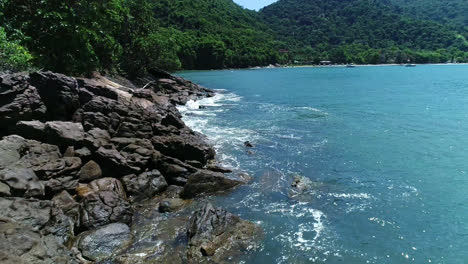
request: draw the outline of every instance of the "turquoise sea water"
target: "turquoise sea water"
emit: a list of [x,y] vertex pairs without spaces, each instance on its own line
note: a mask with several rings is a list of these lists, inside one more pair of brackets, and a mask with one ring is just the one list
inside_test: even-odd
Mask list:
[[[228,195],[215,198],[215,203],[245,218],[261,225],[264,231],[261,247],[244,259],[244,263],[432,263],[468,264],[468,66],[427,66],[408,68],[402,66],[342,68],[299,68],[221,71],[181,72],[180,76],[220,92],[216,97],[190,103],[181,109],[189,126],[205,134],[217,150],[220,161],[227,166],[248,171],[254,178],[252,185],[242,187]],[[307,193],[296,197],[289,192],[291,179],[295,174],[310,178],[312,187]],[[248,139],[256,146],[249,155],[242,143]],[[203,104],[206,109],[196,109]]]

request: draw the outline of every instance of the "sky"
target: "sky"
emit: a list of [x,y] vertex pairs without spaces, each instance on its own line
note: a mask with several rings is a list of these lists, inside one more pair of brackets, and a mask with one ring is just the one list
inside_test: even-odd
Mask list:
[[249,9],[258,10],[261,8],[274,2],[276,2],[276,0],[234,0],[236,3],[244,7]]

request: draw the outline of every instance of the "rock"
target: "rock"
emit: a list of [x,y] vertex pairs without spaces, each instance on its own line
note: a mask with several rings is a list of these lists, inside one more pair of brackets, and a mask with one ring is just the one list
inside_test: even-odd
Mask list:
[[99,165],[95,162],[91,160],[82,167],[79,173],[80,182],[87,182],[98,179],[102,177],[102,171]]
[[53,197],[52,201],[56,207],[61,209],[65,214],[73,219],[73,220],[78,221],[79,215],[79,205],[71,195],[66,191],[62,191],[62,192],[58,194]]
[[295,191],[301,193],[306,191],[310,189],[312,184],[312,182],[310,179],[303,176],[297,175],[295,175],[292,183],[291,186]]
[[45,118],[46,111],[46,107],[43,103],[36,88],[29,85],[27,77],[20,74],[11,74],[9,75],[2,75],[0,78],[0,103],[1,101],[0,110],[0,122],[2,125],[0,129],[0,136],[7,135],[12,133],[17,122],[20,121],[41,120]]
[[132,215],[132,210],[126,198],[126,194],[122,185],[117,179],[109,178],[104,178],[91,182],[86,189],[81,187],[81,190],[76,190],[84,197],[81,203],[80,209],[81,223],[83,228],[89,229],[115,222],[119,222],[130,223]]
[[5,264],[36,263],[44,264],[67,263],[74,263],[78,264],[77,260],[73,258],[72,254],[51,235],[44,236],[38,231],[11,221],[0,219],[0,262]]
[[20,160],[22,155],[21,154],[26,147],[26,140],[19,136],[14,135],[12,136],[7,136],[3,138],[0,142],[0,170],[10,166],[14,164]]
[[199,210],[195,212],[191,220],[188,231],[189,243],[188,260],[195,262],[200,262],[204,260],[204,257],[210,256],[215,263],[219,263],[227,260],[231,257],[238,254],[242,251],[254,249],[258,246],[256,241],[261,232],[259,227],[252,223],[241,219],[237,216],[231,214],[225,210],[220,208],[215,208],[209,203]]
[[23,137],[28,139],[32,139],[42,141],[45,139],[45,124],[39,121],[34,120],[36,121],[20,121],[16,124],[15,133]]
[[43,201],[34,199],[14,198],[0,198],[0,208],[3,208],[0,211],[0,219],[7,219],[10,221],[16,222],[29,227],[35,230],[40,230],[45,224],[49,222],[51,214],[52,206],[52,202],[48,201]]
[[81,233],[77,238],[74,245],[81,251],[83,257],[92,261],[99,262],[104,260],[115,254],[117,254],[131,242],[132,238],[129,227],[125,224],[121,223],[115,223],[106,225],[93,230]]
[[248,148],[253,148],[254,147],[252,143],[248,141],[246,141],[245,143],[244,141],[244,146]]
[[159,207],[159,211],[162,213],[170,212],[174,212],[181,208],[188,203],[186,201],[179,198],[169,198],[162,201],[161,200]]
[[0,171],[0,181],[8,185],[10,189],[14,196],[35,197],[45,196],[45,189],[44,185],[40,182],[38,178],[32,169],[27,168],[15,167],[7,168]]
[[172,134],[165,136],[157,136],[152,138],[152,142],[156,149],[165,155],[176,158],[182,161],[198,161],[204,164],[213,159],[215,155],[214,149],[198,136],[194,134],[184,134],[178,135]]
[[148,198],[151,198],[155,195],[160,193],[166,189],[167,185],[166,181],[158,170],[154,170],[147,172],[145,172],[137,176],[133,174],[125,176],[122,180],[126,188],[128,194],[132,196],[137,200]]
[[112,146],[107,146],[105,147],[100,147],[95,153],[97,161],[102,165],[102,168],[105,174],[108,174],[114,172],[117,177],[140,172],[140,168],[130,166],[124,156],[116,149]]
[[10,188],[9,186],[1,182],[0,183],[0,196],[9,196],[11,195]]
[[79,149],[78,149],[74,151],[75,156],[80,157],[82,160],[85,159],[89,158],[91,156],[91,152],[88,148],[84,147]]
[[74,192],[78,185],[78,181],[80,181],[74,176],[62,176],[58,178],[52,178],[41,182],[44,184],[46,191],[47,196],[51,196],[51,195],[59,193],[64,190],[71,192]]
[[77,175],[82,164],[81,159],[77,157],[66,157],[60,158],[54,160],[50,160],[49,162],[44,164],[41,166],[37,166],[33,169],[37,174],[39,178],[45,180],[53,178],[58,178],[62,176],[72,176]]
[[63,155],[63,157],[75,157],[75,151],[74,146],[69,146],[65,151]]
[[229,178],[223,174],[218,172],[214,172],[206,170],[199,170],[199,171],[191,175],[188,180],[181,195],[185,198],[192,198],[199,195],[204,194],[212,194],[221,191],[225,191],[230,189],[246,182],[239,178]]
[[105,130],[97,128],[95,128],[86,132],[84,141],[87,147],[91,149],[95,150],[101,147],[102,146],[108,145],[110,141],[110,137],[109,133]]
[[66,122],[60,121],[52,121],[46,123],[45,127],[45,131],[47,139],[47,142],[53,144],[61,146],[80,146],[83,142],[85,135],[83,127],[81,123]]
[[35,72],[30,74],[30,81],[32,86],[36,87],[42,101],[47,106],[47,114],[50,120],[71,120],[71,118],[80,105],[78,91],[78,84],[75,79],[61,74],[49,72]]

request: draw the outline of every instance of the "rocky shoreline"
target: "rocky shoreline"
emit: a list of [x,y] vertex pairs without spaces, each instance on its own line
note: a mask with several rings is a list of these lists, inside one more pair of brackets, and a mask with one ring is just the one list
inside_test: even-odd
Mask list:
[[175,106],[197,99],[215,95],[212,91],[162,71],[155,71],[150,78],[133,83],[124,79],[111,79],[97,74],[92,78],[74,78],[51,72],[0,74],[0,209],[0,263],[224,263],[257,246],[257,238],[262,234],[259,227],[205,201],[204,197],[231,189],[250,180],[243,174],[237,174],[216,164],[215,152],[202,135],[193,131],[184,124]]

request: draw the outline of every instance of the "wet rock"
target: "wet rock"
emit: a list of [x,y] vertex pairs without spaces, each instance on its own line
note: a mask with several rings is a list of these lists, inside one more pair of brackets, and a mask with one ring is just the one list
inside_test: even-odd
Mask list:
[[47,106],[47,113],[50,120],[70,120],[75,111],[79,108],[80,105],[78,91],[78,84],[75,79],[61,74],[49,72],[35,72],[30,74],[30,81],[32,86],[36,87],[42,101]]
[[223,174],[218,172],[214,172],[206,170],[199,170],[199,171],[191,175],[188,180],[181,195],[185,198],[192,198],[199,195],[206,194],[212,194],[217,192],[224,191],[228,190],[234,187],[245,183],[245,181],[240,178],[229,178]]
[[80,205],[81,226],[86,229],[89,229],[115,222],[119,222],[130,223],[132,215],[132,210],[129,203],[126,198],[126,194],[122,185],[117,179],[109,178],[103,178],[92,182],[85,187],[81,187],[77,192],[84,197]]
[[14,196],[35,197],[45,196],[45,189],[44,185],[40,182],[38,178],[32,169],[27,168],[15,167],[10,167],[0,171],[0,181],[8,185],[10,189]]
[[179,198],[168,198],[161,201],[159,207],[159,211],[162,213],[170,212],[174,212],[181,208],[187,204],[187,201]]
[[209,203],[195,213],[191,220],[188,231],[189,243],[188,260],[198,262],[203,261],[204,257],[210,256],[215,263],[218,263],[240,253],[242,251],[254,249],[257,245],[256,240],[261,233],[260,228],[253,223],[243,220],[221,208],[215,208]]
[[125,176],[122,180],[126,188],[128,194],[135,198],[133,200],[139,200],[147,198],[151,198],[155,195],[160,193],[165,190],[168,185],[167,184],[165,179],[158,170],[154,170],[145,172],[137,176],[133,174]]
[[244,144],[245,147],[249,148],[253,148],[254,147],[252,143],[248,141],[245,141]]
[[83,127],[81,123],[66,122],[58,121],[52,121],[46,123],[45,127],[45,131],[47,139],[47,142],[53,144],[61,146],[80,146],[83,142],[85,134]]
[[92,261],[98,262],[106,259],[115,254],[117,254],[131,242],[132,238],[129,227],[125,224],[121,223],[115,223],[106,225],[93,230],[81,233],[77,238],[74,245],[81,251],[83,257]]
[[87,182],[98,179],[102,177],[102,171],[99,165],[95,162],[91,160],[82,167],[79,173],[80,182]]
[[301,193],[306,191],[310,189],[312,185],[312,181],[310,179],[303,176],[297,175],[295,175],[292,183],[291,186],[295,192],[297,192]]

